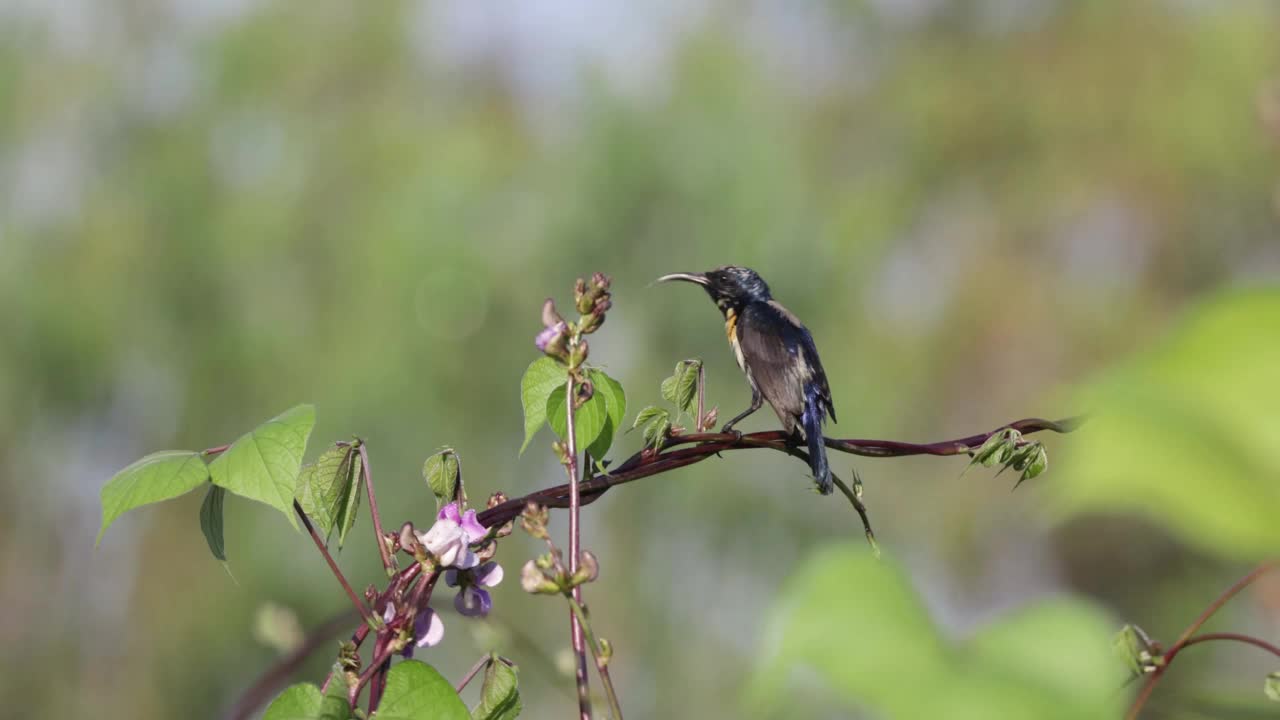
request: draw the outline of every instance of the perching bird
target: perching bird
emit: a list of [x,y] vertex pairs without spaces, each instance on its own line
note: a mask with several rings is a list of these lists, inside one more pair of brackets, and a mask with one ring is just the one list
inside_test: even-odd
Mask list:
[[811,469],[820,491],[823,495],[832,493],[832,480],[826,457],[822,428],[827,413],[834,422],[836,417],[826,376],[811,334],[797,317],[772,298],[768,286],[756,272],[745,267],[726,266],[704,273],[674,273],[658,278],[659,282],[678,280],[700,284],[724,314],[726,333],[738,364],[745,374],[753,392],[751,406],[724,425],[721,432],[730,432],[734,425],[760,408],[763,400],[768,402],[789,434],[796,435],[797,429],[807,442]]

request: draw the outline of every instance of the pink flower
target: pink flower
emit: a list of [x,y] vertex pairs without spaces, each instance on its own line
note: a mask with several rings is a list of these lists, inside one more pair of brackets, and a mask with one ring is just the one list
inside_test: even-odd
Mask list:
[[418,540],[437,560],[442,567],[456,567],[462,569],[468,569],[476,566],[479,561],[477,557],[470,549],[471,544],[484,538],[487,534],[487,529],[477,521],[475,511],[470,509],[460,515],[457,503],[449,503],[442,508],[437,516],[437,520],[427,532],[418,534]]
[[568,328],[565,322],[561,321],[553,325],[548,326],[538,333],[535,339],[535,346],[541,351],[548,354],[557,355],[560,342],[567,332]]

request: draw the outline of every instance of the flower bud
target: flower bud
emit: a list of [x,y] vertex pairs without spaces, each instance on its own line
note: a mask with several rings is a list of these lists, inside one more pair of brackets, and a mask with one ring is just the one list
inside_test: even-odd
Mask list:
[[538,567],[532,559],[523,566],[521,574],[521,586],[526,592],[534,594],[556,594],[560,592],[558,585],[546,576]]
[[538,349],[548,355],[563,360],[567,359],[568,325],[562,321],[554,325],[543,329],[535,338],[535,344]]
[[549,510],[530,502],[526,506],[520,517],[521,527],[531,536],[540,539],[546,539],[548,535],[546,527],[549,519]]
[[599,572],[598,561],[594,554],[589,551],[581,551],[579,558],[579,567],[572,579],[572,584],[576,586],[586,583],[595,581],[598,577]]
[[552,442],[552,450],[561,464],[567,464],[569,460],[568,450],[566,444],[561,441],[557,440]]
[[340,649],[338,655],[338,662],[344,671],[359,670],[361,664],[358,650],[354,643],[350,641],[343,641],[340,645]]
[[580,323],[580,332],[584,334],[594,333],[603,324],[604,318],[603,314],[598,314],[594,313],[583,316]]
[[414,525],[410,522],[405,522],[399,532],[399,541],[400,547],[410,554],[413,554],[419,545],[415,532]]
[[542,322],[545,327],[553,327],[563,322],[563,319],[557,311],[553,299],[547,297],[542,308]]
[[714,428],[718,418],[718,406],[706,412],[701,426],[706,429]]
[[590,292],[577,302],[576,308],[579,313],[585,315],[590,313],[594,304],[594,299]]
[[578,368],[585,361],[589,354],[589,347],[586,339],[580,339],[577,344],[572,347],[569,352],[568,363],[570,368]]
[[575,386],[575,409],[579,408],[594,396],[594,384],[589,380],[584,380]]
[[611,277],[599,272],[595,272],[592,276],[592,283],[593,287],[602,290],[606,290],[609,288],[611,281]]

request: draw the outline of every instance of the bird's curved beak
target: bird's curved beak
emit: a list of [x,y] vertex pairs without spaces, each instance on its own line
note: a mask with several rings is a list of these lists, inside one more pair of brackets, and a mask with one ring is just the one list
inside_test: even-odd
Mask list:
[[658,278],[655,282],[681,281],[685,281],[705,286],[709,285],[709,280],[704,273],[672,273]]

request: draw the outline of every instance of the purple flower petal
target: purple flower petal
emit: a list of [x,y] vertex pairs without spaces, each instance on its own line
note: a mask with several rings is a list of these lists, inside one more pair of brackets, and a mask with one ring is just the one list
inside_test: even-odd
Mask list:
[[537,334],[535,338],[535,345],[539,351],[545,352],[552,341],[560,334],[560,330],[555,325],[544,329]]
[[455,559],[451,564],[462,570],[467,570],[472,568],[479,564],[479,559],[477,555],[464,546],[457,555]]
[[490,612],[492,605],[491,597],[487,591],[473,586],[467,586],[456,596],[454,602],[456,610],[462,615],[470,617],[484,617]]
[[455,523],[461,523],[461,519],[457,502],[447,504],[437,513],[437,519],[440,520],[448,519]]
[[452,587],[457,587],[458,583],[458,570],[451,568],[445,571],[444,578],[447,586]]
[[463,530],[467,533],[469,542],[475,542],[485,537],[488,532],[487,528],[478,522],[476,518],[476,513],[474,509],[469,509],[462,517],[460,523]]
[[395,606],[393,602],[388,602],[383,613],[383,618],[384,622],[390,622],[394,618],[396,611]]
[[420,647],[431,647],[437,645],[442,639],[444,635],[444,625],[438,614],[429,607],[421,612],[415,620],[414,632],[416,639],[415,646]]
[[490,561],[479,566],[474,572],[473,576],[476,584],[485,587],[493,587],[499,584],[502,580],[504,576],[504,572],[501,566],[495,561]]

